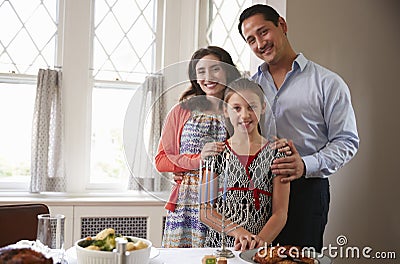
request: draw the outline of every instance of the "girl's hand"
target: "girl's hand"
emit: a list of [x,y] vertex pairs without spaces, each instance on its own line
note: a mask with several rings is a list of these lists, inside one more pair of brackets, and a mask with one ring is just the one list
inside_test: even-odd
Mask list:
[[212,156],[216,155],[222,151],[224,150],[225,144],[224,142],[209,142],[205,144],[201,152],[201,159],[205,160],[208,156]]
[[255,235],[254,235],[245,229],[241,227],[231,233],[231,235],[235,237],[234,248],[234,250],[240,250],[242,251],[259,247],[260,243],[261,244],[263,245],[263,241],[259,236]]
[[234,249],[237,250],[242,250],[240,251],[248,250],[261,247],[265,245],[265,241],[263,239],[256,235],[243,235],[245,236],[240,236],[236,238],[235,239],[235,244]]

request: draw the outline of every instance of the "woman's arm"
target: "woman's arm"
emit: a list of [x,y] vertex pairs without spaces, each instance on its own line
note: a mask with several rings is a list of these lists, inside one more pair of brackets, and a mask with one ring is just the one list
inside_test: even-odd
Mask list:
[[184,125],[191,115],[190,111],[182,108],[179,106],[174,107],[168,115],[163,128],[159,144],[157,153],[155,157],[155,163],[156,167],[159,172],[184,172],[190,170],[199,169],[200,154],[180,154],[179,151],[181,133]]

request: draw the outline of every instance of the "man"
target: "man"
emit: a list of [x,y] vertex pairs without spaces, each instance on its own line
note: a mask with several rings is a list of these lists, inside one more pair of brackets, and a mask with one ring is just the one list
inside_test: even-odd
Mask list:
[[275,161],[272,167],[274,175],[288,175],[283,181],[290,182],[291,189],[288,218],[287,224],[278,237],[275,242],[285,245],[293,245],[313,247],[319,252],[322,248],[324,231],[327,221],[330,197],[328,176],[332,174],[347,163],[357,153],[359,142],[354,111],[352,107],[349,89],[346,84],[338,75],[319,65],[306,59],[302,53],[297,54],[292,48],[286,34],[288,30],[286,22],[274,9],[266,5],[254,5],[243,11],[239,19],[238,30],[256,56],[265,61],[259,67],[257,72],[252,78],[262,86],[275,116],[278,137],[290,139],[289,144],[292,150],[293,154]]

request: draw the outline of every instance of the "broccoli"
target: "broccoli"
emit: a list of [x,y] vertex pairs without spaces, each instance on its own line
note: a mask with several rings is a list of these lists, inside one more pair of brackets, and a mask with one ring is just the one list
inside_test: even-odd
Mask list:
[[95,238],[95,242],[92,244],[99,247],[101,251],[111,251],[116,247],[115,236],[115,230],[111,228],[109,228],[102,231],[98,234],[97,234]]
[[82,241],[77,244],[82,247],[94,246],[98,248],[99,250],[104,251],[111,251],[116,247],[115,234],[115,230],[111,228],[107,228],[109,229],[105,229],[99,233],[98,233],[94,239],[87,239]]
[[81,241],[77,244],[80,246],[85,248],[91,245],[92,245],[95,240],[90,239],[86,239]]
[[99,233],[93,238],[89,237],[83,240],[78,243],[79,246],[93,250],[108,251],[113,251],[116,247],[116,238],[123,238],[128,241],[127,248],[128,251],[135,250],[147,247],[147,244],[142,241],[133,241],[130,237],[126,237],[120,234],[116,234],[114,229],[108,228],[103,230]]

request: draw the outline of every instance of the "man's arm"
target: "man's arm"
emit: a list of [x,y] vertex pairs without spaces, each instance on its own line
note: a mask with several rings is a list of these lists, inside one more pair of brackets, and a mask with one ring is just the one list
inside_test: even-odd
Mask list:
[[289,177],[284,180],[289,181],[305,176],[306,178],[313,177],[326,177],[332,174],[342,167],[353,158],[357,151],[359,146],[359,139],[356,124],[355,114],[351,104],[350,93],[346,84],[339,77],[330,82],[330,89],[326,89],[325,94],[325,102],[323,108],[323,113],[326,126],[328,143],[316,152],[309,155],[300,156],[293,143],[290,144],[293,155],[284,158],[280,158],[275,160],[272,166],[273,172],[278,175],[285,175]]

